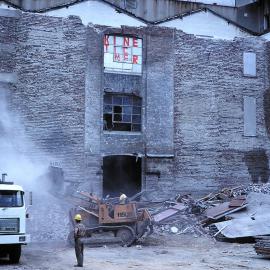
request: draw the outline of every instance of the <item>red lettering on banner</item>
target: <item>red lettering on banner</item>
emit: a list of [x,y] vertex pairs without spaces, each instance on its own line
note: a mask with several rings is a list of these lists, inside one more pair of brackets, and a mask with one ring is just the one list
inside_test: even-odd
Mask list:
[[124,37],[124,45],[122,46],[129,47],[130,41],[129,37]]
[[104,42],[105,52],[108,52],[109,42],[109,37],[110,36],[106,35],[104,37]]
[[133,55],[133,59],[132,63],[134,64],[138,64],[138,55]]
[[129,55],[126,47],[123,48],[124,61],[128,61],[128,57]]
[[133,38],[133,45],[134,47],[138,47],[138,39],[137,38]]
[[120,54],[118,53],[114,53],[114,61],[120,62],[121,61],[120,56]]

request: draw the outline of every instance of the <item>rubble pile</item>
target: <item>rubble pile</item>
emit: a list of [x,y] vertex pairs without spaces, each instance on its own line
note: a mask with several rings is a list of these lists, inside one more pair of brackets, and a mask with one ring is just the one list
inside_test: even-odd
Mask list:
[[[267,225],[270,217],[264,213],[270,213],[270,184],[251,184],[247,186],[240,186],[232,188],[225,188],[216,193],[211,193],[204,197],[196,200],[192,198],[189,194],[183,195],[178,195],[172,200],[168,200],[160,207],[151,212],[155,221],[155,231],[160,234],[177,234],[190,233],[194,235],[210,234],[218,240],[225,239],[229,240],[243,238],[255,237],[263,235],[270,235],[270,230]],[[172,211],[174,205],[178,206],[178,211]],[[183,208],[179,208],[180,204]]]
[[186,234],[184,233],[192,234],[195,236],[199,236],[205,233],[204,229],[203,229],[198,217],[194,212],[196,212],[195,208],[197,208],[193,199],[190,195],[185,195],[183,196],[176,196],[176,198],[165,201],[162,205],[158,205],[157,207],[148,208],[153,218],[154,222],[154,230],[157,234],[161,235],[170,234]]
[[[266,254],[270,255],[270,228],[269,224],[270,216],[270,184],[254,184],[250,185],[231,188],[224,188],[216,193],[211,193],[199,199],[194,199],[190,194],[178,195],[174,198],[163,201],[144,200],[141,196],[145,193],[144,191],[128,199],[125,203],[135,202],[139,210],[143,211],[146,209],[150,214],[154,229],[155,235],[177,234],[175,235],[186,234],[191,234],[195,237],[202,235],[209,234],[219,240],[229,240],[255,238],[257,241],[255,248],[258,254]],[[119,204],[119,198],[116,198],[116,204]],[[87,210],[88,214],[92,214],[91,210]]]
[[184,233],[192,234],[195,236],[199,236],[206,233],[204,229],[202,227],[200,223],[195,215],[188,215],[190,214],[185,215],[181,214],[178,214],[166,220],[161,223],[154,225],[154,231],[158,234],[186,234]]
[[235,196],[243,194],[249,194],[251,192],[267,194],[270,194],[270,183],[267,183],[263,184],[251,184],[247,186],[241,186],[237,188],[234,189],[233,194]]
[[256,245],[255,243],[254,248],[257,254],[259,255],[263,255],[270,256],[270,236],[266,236],[262,237],[258,237],[254,239],[256,239]]

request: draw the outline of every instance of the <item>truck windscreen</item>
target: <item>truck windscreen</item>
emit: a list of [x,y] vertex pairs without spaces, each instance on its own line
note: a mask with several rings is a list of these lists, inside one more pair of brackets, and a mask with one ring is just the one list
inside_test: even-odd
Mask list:
[[22,207],[23,205],[23,193],[22,191],[10,190],[1,190],[0,193],[0,207]]

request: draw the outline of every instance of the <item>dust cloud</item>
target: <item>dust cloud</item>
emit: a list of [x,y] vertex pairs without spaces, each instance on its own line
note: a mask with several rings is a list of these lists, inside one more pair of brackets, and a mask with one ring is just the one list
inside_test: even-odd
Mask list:
[[[27,221],[27,232],[31,234],[32,241],[65,240],[69,231],[68,222],[68,212],[69,206],[64,202],[63,198],[50,192],[52,184],[48,176],[48,170],[50,162],[54,161],[52,157],[47,156],[39,150],[35,144],[30,140],[19,116],[9,110],[5,97],[1,97],[0,116],[0,174],[7,173],[6,181],[11,181],[23,187],[26,192],[26,204],[30,217]],[[29,207],[29,196],[27,196],[31,190],[33,197],[33,205]]]

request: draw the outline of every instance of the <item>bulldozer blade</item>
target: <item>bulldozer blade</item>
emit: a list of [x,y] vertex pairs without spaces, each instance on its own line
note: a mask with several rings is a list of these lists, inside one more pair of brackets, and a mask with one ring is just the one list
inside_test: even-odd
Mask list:
[[120,237],[115,237],[97,238],[93,238],[89,237],[91,238],[82,238],[81,241],[83,243],[86,245],[92,246],[95,247],[107,245],[119,244],[123,244],[123,242]]

